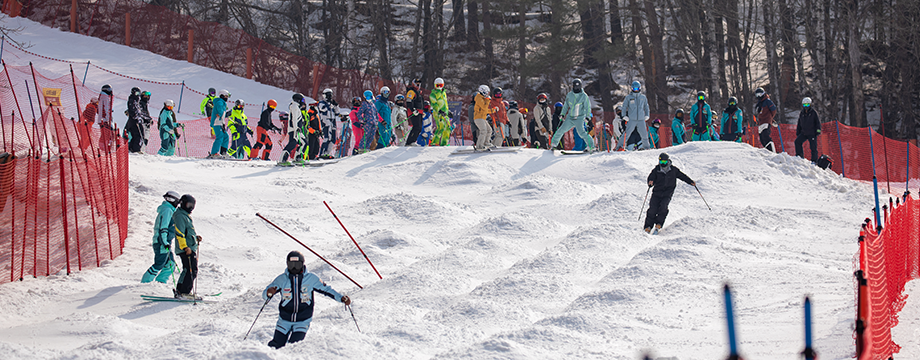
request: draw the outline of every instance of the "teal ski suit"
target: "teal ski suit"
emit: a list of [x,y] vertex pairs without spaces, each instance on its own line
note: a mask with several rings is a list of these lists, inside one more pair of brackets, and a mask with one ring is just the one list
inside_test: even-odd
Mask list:
[[164,284],[173,272],[175,267],[175,261],[173,255],[170,251],[170,245],[175,233],[169,230],[173,227],[172,217],[176,209],[170,202],[164,201],[157,209],[157,215],[154,225],[154,233],[152,245],[154,254],[154,264],[147,269],[141,280],[142,283],[147,283],[155,280]]
[[561,140],[565,133],[574,128],[578,135],[586,142],[588,152],[594,151],[594,142],[592,137],[588,135],[584,128],[585,120],[592,117],[590,101],[584,90],[578,93],[571,91],[567,94],[565,103],[561,113],[565,119],[553,136],[551,143],[551,148],[555,148]]

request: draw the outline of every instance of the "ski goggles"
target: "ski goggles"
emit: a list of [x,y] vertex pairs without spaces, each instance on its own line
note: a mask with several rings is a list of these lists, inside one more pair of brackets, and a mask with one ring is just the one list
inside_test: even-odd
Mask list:
[[435,88],[439,89],[443,89],[445,85],[443,84],[435,84]]
[[698,100],[703,101],[705,100],[705,96],[698,96]]
[[804,102],[803,107],[808,108],[810,108],[811,104],[812,103],[805,103]]
[[729,102],[728,105],[731,106],[736,106],[736,102]]
[[667,165],[669,162],[669,160],[659,160],[659,164],[662,165]]

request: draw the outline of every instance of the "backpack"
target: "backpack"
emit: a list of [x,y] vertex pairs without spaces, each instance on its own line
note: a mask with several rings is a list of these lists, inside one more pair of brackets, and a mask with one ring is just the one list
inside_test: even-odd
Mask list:
[[832,167],[833,165],[833,159],[827,155],[821,155],[815,163],[816,165],[822,169],[827,169]]

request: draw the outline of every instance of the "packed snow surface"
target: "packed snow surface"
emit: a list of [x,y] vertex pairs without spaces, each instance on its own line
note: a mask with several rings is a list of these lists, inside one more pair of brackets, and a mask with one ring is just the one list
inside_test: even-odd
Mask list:
[[[696,181],[712,212],[693,187],[679,182],[666,226],[658,236],[644,234],[637,216],[647,188],[645,178],[657,161],[658,151],[567,156],[541,150],[481,155],[450,155],[456,148],[388,148],[320,167],[280,168],[271,163],[170,158],[147,155],[131,156],[129,233],[124,254],[101,268],[2,285],[0,296],[0,357],[87,358],[410,358],[576,358],[635,359],[647,349],[662,358],[711,359],[727,355],[721,287],[727,281],[734,286],[740,347],[747,358],[794,358],[803,347],[802,302],[809,293],[815,304],[815,344],[825,359],[843,359],[852,356],[853,285],[851,272],[858,225],[873,202],[869,186],[819,169],[803,160],[738,144],[706,142],[667,149],[676,165]],[[199,202],[192,216],[201,236],[199,294],[222,293],[214,304],[145,303],[140,294],[170,295],[169,285],[138,283],[143,272],[152,263],[151,238],[155,209],[168,189],[195,195]],[[360,333],[343,305],[317,295],[317,311],[305,341],[277,350],[267,347],[277,318],[277,300],[268,305],[247,341],[242,339],[262,304],[259,292],[284,269],[284,254],[301,249],[308,257],[308,269],[351,298]],[[254,214],[259,213],[278,224],[364,286],[363,291]],[[323,204],[327,200],[384,277],[381,281]]]
[[[637,359],[647,350],[660,359],[716,359],[728,355],[721,289],[726,281],[733,285],[741,353],[748,359],[794,359],[803,347],[802,302],[807,293],[814,302],[815,344],[823,359],[847,359],[853,356],[854,293],[852,275],[858,225],[874,206],[870,185],[817,169],[806,161],[737,144],[706,142],[667,149],[676,165],[696,181],[712,212],[694,188],[679,182],[664,229],[657,237],[643,233],[638,216],[647,188],[645,180],[660,151],[565,156],[538,149],[496,154],[449,155],[457,148],[388,148],[321,167],[278,168],[267,162],[240,162],[131,155],[129,233],[124,254],[100,268],[0,285],[0,358],[135,359],[141,358],[406,359],[450,358],[507,359],[564,358]],[[34,44],[30,51],[71,60],[83,60],[136,77],[164,81],[186,81],[192,88],[225,87],[254,103],[272,97],[285,100],[290,93],[236,77],[91,38],[60,32],[18,18],[19,40]],[[139,298],[143,294],[170,296],[170,285],[138,283],[152,259],[152,225],[162,194],[169,190],[195,195],[199,202],[192,216],[201,236],[199,294],[222,293],[213,304],[148,303]],[[277,316],[277,299],[266,307],[247,340],[242,339],[263,303],[259,294],[284,268],[284,254],[299,249],[308,257],[307,268],[352,299],[359,332],[344,306],[318,294],[315,317],[305,341],[277,350],[267,347]],[[364,286],[363,291],[293,241],[255,216],[256,212],[275,222]],[[380,280],[322,202],[327,201],[383,276]],[[87,84],[111,83],[122,90],[133,83],[92,69]],[[918,320],[896,327],[896,342],[915,345]],[[63,75],[70,71],[64,64],[36,60],[38,69]],[[909,303],[901,320],[916,320]]]

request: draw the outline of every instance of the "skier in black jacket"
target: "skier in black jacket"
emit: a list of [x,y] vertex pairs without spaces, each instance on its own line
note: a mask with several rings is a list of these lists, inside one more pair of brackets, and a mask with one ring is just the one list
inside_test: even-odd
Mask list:
[[803,145],[806,140],[809,142],[811,151],[811,162],[818,160],[817,143],[816,137],[821,134],[821,123],[817,114],[811,106],[812,100],[807,97],[802,100],[803,109],[800,113],[796,130],[795,148],[797,157],[803,157]]
[[695,187],[695,182],[677,168],[671,164],[669,157],[666,153],[659,154],[659,165],[654,168],[648,177],[648,186],[653,188],[645,222],[644,229],[647,233],[651,231],[654,225],[656,233],[661,228],[669,212],[668,207],[670,201],[676,187],[676,180],[679,179]]

